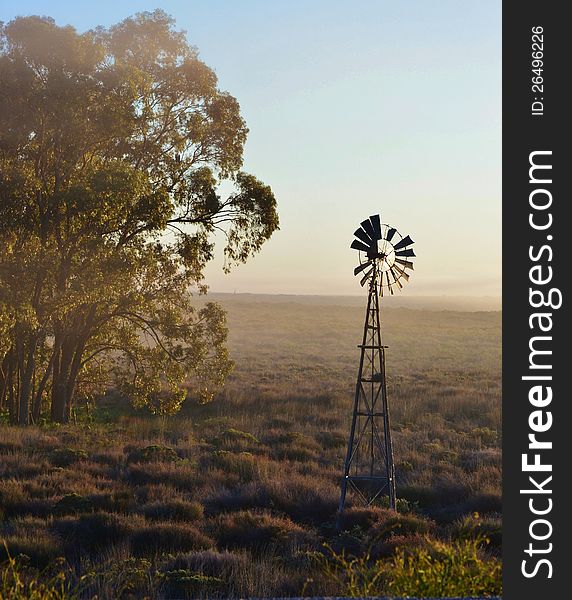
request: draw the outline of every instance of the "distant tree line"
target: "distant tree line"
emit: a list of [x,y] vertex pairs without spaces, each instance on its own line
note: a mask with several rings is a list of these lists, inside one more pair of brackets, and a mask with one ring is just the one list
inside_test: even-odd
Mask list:
[[[248,131],[235,98],[218,88],[217,77],[164,12],[141,13],[107,29],[99,27],[82,35],[70,26],[61,27],[48,17],[20,17],[0,27],[0,408],[16,423],[37,422],[44,413],[57,423],[69,420],[76,400],[113,388],[156,413],[175,413],[189,392],[206,401],[232,368],[225,345],[227,334],[224,311],[215,303],[193,304],[191,292],[205,292],[203,269],[213,257],[215,231],[224,231],[226,270],[254,254],[279,226],[275,198],[270,187],[241,170],[243,149]],[[217,191],[222,180],[232,180],[235,191],[223,199]]]

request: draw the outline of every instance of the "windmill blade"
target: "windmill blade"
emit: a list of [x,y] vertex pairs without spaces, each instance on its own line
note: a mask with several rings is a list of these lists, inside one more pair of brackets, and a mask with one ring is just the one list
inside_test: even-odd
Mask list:
[[354,232],[354,236],[355,236],[365,243],[369,245],[371,245],[373,241],[369,235],[360,227],[355,231]]
[[361,284],[362,288],[371,275],[373,270],[373,267],[370,268],[364,275],[360,281],[360,286]]
[[365,252],[369,252],[371,249],[371,247],[358,240],[354,240],[351,245],[350,247],[353,249],[361,250]]
[[398,256],[414,257],[416,256],[413,250],[411,249],[406,249],[404,250],[399,250],[395,253],[397,257]]
[[389,276],[389,271],[386,271],[387,286],[392,296],[394,293],[392,287],[391,288],[392,284]]
[[410,237],[408,234],[407,236],[394,245],[394,249],[397,250],[401,249],[414,243],[414,242]]
[[357,266],[354,270],[354,274],[355,276],[357,275],[366,268],[370,265],[371,265],[372,261],[371,260]]
[[366,219],[360,223],[361,227],[365,230],[372,240],[374,240],[379,239],[376,237],[376,233],[372,224],[370,220]]
[[398,289],[402,289],[403,288],[403,284],[399,281],[399,276],[395,274],[394,267],[390,267],[389,271],[390,271],[395,281],[393,282],[400,288]]
[[397,230],[394,228],[389,228],[387,232],[386,240],[390,242],[394,236]]
[[371,215],[369,219],[375,233],[375,239],[378,240],[382,239],[381,227],[380,216],[379,214],[375,215]]
[[412,262],[400,259],[395,259],[395,263],[397,263],[401,265],[405,268],[410,268],[408,269],[414,270],[414,265]]
[[402,276],[407,282],[409,279],[410,275],[403,269],[395,265],[393,267],[397,272],[399,275],[398,279],[400,279]]

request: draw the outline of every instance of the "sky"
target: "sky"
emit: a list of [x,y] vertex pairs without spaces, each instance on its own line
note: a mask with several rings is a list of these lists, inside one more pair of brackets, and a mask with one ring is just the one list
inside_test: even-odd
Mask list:
[[237,98],[250,131],[245,150],[244,169],[271,186],[277,198],[281,227],[256,256],[227,275],[222,272],[222,252],[206,270],[206,283],[216,292],[354,295],[364,293],[352,271],[359,258],[349,246],[358,223],[373,213],[415,240],[415,271],[403,292],[409,295],[501,295],[501,1],[461,2],[457,0],[354,0],[169,0],[101,0],[91,3],[63,0],[0,0],[0,21],[8,21],[18,15],[46,15],[84,31],[98,25],[109,26],[137,12],[161,8],[176,19],[177,28],[186,30],[189,42],[199,49],[200,56],[218,75],[219,85]]

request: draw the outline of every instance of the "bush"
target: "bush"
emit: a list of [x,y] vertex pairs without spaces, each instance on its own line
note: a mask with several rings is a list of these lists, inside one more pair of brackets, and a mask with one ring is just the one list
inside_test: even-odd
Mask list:
[[133,534],[131,538],[132,551],[135,556],[147,556],[154,553],[162,553],[183,552],[208,548],[213,546],[213,541],[193,526],[188,524],[180,523],[175,524],[171,523],[158,523],[140,527]]
[[149,560],[127,556],[121,556],[110,559],[98,564],[83,576],[81,586],[82,598],[96,599],[101,598],[109,598],[125,600],[132,600],[136,598],[147,598],[154,597],[153,580],[153,569]]
[[21,483],[14,479],[4,481],[0,481],[0,518],[17,514],[21,514],[23,505],[27,503],[29,499],[28,495],[23,488]]
[[372,527],[374,523],[387,516],[387,512],[382,509],[373,507],[350,507],[345,509],[340,516],[339,521],[340,530],[348,531],[357,527],[363,531]]
[[196,521],[202,519],[203,515],[203,506],[197,502],[191,502],[180,500],[162,502],[154,502],[143,507],[142,512],[147,519],[159,520],[190,521]]
[[59,467],[66,467],[83,460],[87,459],[88,455],[86,451],[79,449],[67,448],[58,448],[53,450],[49,453],[48,458],[52,465]]
[[0,565],[0,599],[13,600],[72,600],[78,597],[66,580],[66,571],[58,569],[54,574],[54,569],[50,569],[50,572],[39,572],[29,567],[23,558],[14,558],[8,554],[7,560]]
[[314,541],[313,535],[294,523],[290,519],[272,516],[268,513],[243,511],[227,515],[221,516],[214,527],[218,544],[224,548],[241,548],[260,549],[265,546],[281,544],[281,546],[306,545]]
[[322,480],[309,479],[294,473],[285,473],[279,477],[262,482],[251,482],[241,486],[237,485],[232,489],[224,489],[208,498],[206,502],[207,513],[214,514],[221,511],[237,511],[247,509],[271,509],[285,514],[293,520],[315,525],[326,523],[332,523],[335,518],[339,499],[339,489],[328,481]]
[[479,555],[479,540],[464,540],[449,544],[434,541],[431,548],[419,548],[407,553],[403,550],[398,550],[388,569],[387,592],[394,595],[428,597],[457,596],[477,596],[500,595],[502,591],[502,569],[500,561],[496,559],[482,559]]
[[326,449],[333,449],[346,448],[348,441],[348,437],[346,433],[339,432],[335,431],[322,431],[317,434],[316,437],[321,446]]
[[484,559],[479,556],[478,540],[467,540],[450,544],[426,540],[423,545],[399,548],[391,561],[375,559],[369,554],[356,557],[347,557],[344,552],[338,553],[326,546],[326,553],[316,553],[312,555],[328,583],[335,586],[336,594],[353,597],[362,597],[386,595],[412,597],[438,597],[449,596],[453,597],[498,595],[502,593],[502,581],[501,562],[496,559]]
[[226,583],[219,577],[206,575],[183,569],[163,571],[163,577],[165,582],[165,586],[169,594],[169,597],[173,596],[178,597],[184,593],[186,597],[213,593],[220,590]]
[[235,453],[224,450],[218,450],[213,457],[213,462],[215,466],[227,473],[231,473],[237,475],[243,481],[252,481],[258,474],[258,468],[257,459],[249,452],[244,452]]
[[140,463],[163,462],[176,462],[181,460],[181,459],[175,450],[171,447],[160,445],[151,445],[146,447],[131,450],[128,455],[127,460],[128,463]]
[[214,441],[217,446],[232,449],[254,449],[261,444],[260,442],[253,434],[233,428],[228,428],[219,435]]
[[452,528],[452,536],[457,539],[480,539],[488,542],[492,548],[496,550],[500,549],[502,545],[502,525],[501,518],[492,516],[482,517],[477,513],[466,516],[455,523]]
[[210,549],[200,551],[181,554],[169,558],[162,568],[168,571],[184,570],[196,572],[211,576],[221,576],[227,579],[231,573],[246,569],[250,559],[246,553],[240,553],[225,551],[218,551]]
[[46,567],[62,552],[61,541],[46,529],[47,523],[40,520],[27,517],[12,522],[7,526],[0,526],[0,548],[0,561],[9,559],[9,557],[26,557],[32,566],[40,568]]
[[130,535],[139,527],[145,526],[143,520],[132,515],[128,517],[114,514],[100,512],[88,515],[82,515],[78,518],[68,517],[54,521],[54,530],[64,539],[68,553],[80,553],[82,550],[92,554],[105,550],[112,545],[127,541]]
[[90,512],[94,511],[94,504],[90,499],[76,493],[72,493],[64,496],[54,505],[54,513],[58,515],[63,515]]
[[389,510],[381,511],[380,517],[376,523],[369,529],[369,534],[372,540],[378,540],[385,541],[391,536],[400,535],[427,534],[435,531],[435,523],[421,516],[410,514],[401,514]]

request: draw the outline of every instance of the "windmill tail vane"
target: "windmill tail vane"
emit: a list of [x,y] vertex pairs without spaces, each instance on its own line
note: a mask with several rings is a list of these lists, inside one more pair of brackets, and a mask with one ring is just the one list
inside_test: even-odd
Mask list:
[[412,260],[416,255],[411,247],[414,243],[410,235],[402,236],[397,229],[381,222],[380,215],[373,215],[360,223],[350,247],[359,251],[359,263],[354,270],[354,276],[360,275],[360,286],[368,284],[368,298],[360,354],[350,433],[342,480],[338,516],[338,527],[344,509],[348,492],[352,492],[358,500],[370,506],[386,495],[389,508],[396,509],[396,486],[387,391],[385,355],[387,347],[382,342],[379,300],[384,293],[393,295],[396,288],[400,290],[409,279],[414,267]]

